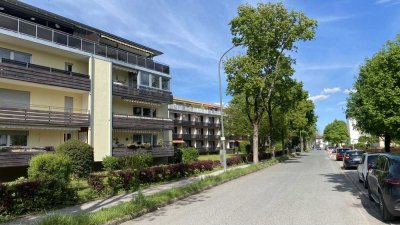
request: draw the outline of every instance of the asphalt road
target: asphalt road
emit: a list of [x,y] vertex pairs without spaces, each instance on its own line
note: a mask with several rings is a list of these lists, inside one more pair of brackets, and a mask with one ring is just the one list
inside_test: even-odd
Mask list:
[[324,150],[304,154],[299,158],[289,160],[285,162],[224,184],[170,205],[126,223],[123,225],[140,225],[155,224],[180,225],[197,224],[218,225],[225,224],[229,225],[260,224],[286,224],[301,225],[305,224],[314,225],[322,224],[326,225],[335,224],[341,225],[364,224],[385,224],[379,220],[378,207],[370,201],[362,192],[363,188],[355,178],[356,170],[341,170],[341,163],[329,160]]

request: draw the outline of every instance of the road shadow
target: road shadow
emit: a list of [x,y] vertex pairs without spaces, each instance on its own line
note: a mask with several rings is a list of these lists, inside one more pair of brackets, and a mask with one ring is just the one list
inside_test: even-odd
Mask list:
[[[368,214],[369,214],[381,222],[381,218],[378,205],[374,202],[373,202],[356,187],[352,180],[345,175],[341,173],[335,174],[336,173],[331,173],[329,174],[319,174],[322,176],[326,178],[327,182],[330,182],[335,184],[334,189],[334,191],[351,193],[358,200],[357,202],[352,204],[353,207],[362,208],[364,208]],[[400,224],[400,220],[396,218],[396,220],[388,222],[387,224]],[[382,222],[382,224],[385,224],[385,223]]]
[[285,164],[292,163],[300,163],[302,162],[298,159],[300,158],[291,158],[287,159],[286,160],[282,162],[280,162]]

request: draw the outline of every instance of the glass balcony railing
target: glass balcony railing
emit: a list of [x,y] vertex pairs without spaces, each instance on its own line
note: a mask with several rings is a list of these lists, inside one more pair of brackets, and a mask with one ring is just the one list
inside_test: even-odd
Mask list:
[[221,115],[221,112],[219,111],[205,109],[199,108],[190,107],[181,105],[171,104],[173,105],[168,105],[168,109],[176,110],[181,111],[193,112],[198,113],[206,114],[217,115]]
[[166,74],[170,74],[169,66],[125,51],[104,45],[85,39],[43,26],[21,19],[1,13],[0,14],[0,29],[4,29],[33,37],[38,39],[47,41],[79,50],[119,61],[130,64],[135,65]]

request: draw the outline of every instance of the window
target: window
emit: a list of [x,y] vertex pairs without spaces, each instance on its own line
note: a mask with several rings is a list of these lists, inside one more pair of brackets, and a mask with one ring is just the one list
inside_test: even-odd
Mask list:
[[65,142],[72,139],[72,134],[70,133],[65,133],[64,136],[64,142]]
[[133,110],[133,115],[136,116],[142,116],[142,108],[140,107],[134,107]]
[[11,146],[27,146],[27,137],[26,135],[12,134],[14,135],[10,135],[10,141]]
[[153,146],[156,146],[158,144],[157,141],[157,135],[153,135]]
[[14,60],[27,63],[31,63],[31,54],[20,52],[15,51],[7,49],[1,48],[0,49],[0,57],[2,58]]
[[142,136],[140,135],[133,135],[133,142],[137,144],[141,144],[142,142]]
[[152,116],[153,118],[157,117],[157,111],[158,110],[154,109],[152,111]]
[[151,109],[149,108],[143,108],[143,116],[146,117],[151,117]]
[[162,77],[162,89],[165,90],[170,90],[170,79],[168,78]]
[[152,84],[151,86],[155,88],[160,88],[160,77],[155,75],[152,75]]
[[65,62],[65,71],[69,72],[73,72],[72,71],[73,64]]
[[152,143],[152,135],[150,134],[144,134],[143,137],[143,143],[150,143],[148,144]]
[[3,134],[0,134],[0,146],[7,146],[7,135]]
[[150,77],[150,74],[145,72],[141,72],[141,80],[140,84],[145,86],[149,86],[150,85],[149,81]]

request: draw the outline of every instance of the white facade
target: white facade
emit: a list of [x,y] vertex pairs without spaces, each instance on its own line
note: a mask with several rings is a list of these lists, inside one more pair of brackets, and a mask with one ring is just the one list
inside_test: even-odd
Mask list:
[[356,120],[352,118],[347,118],[347,126],[350,138],[350,144],[357,144],[358,142],[359,137],[362,135],[361,131],[360,131],[355,127],[356,125]]

